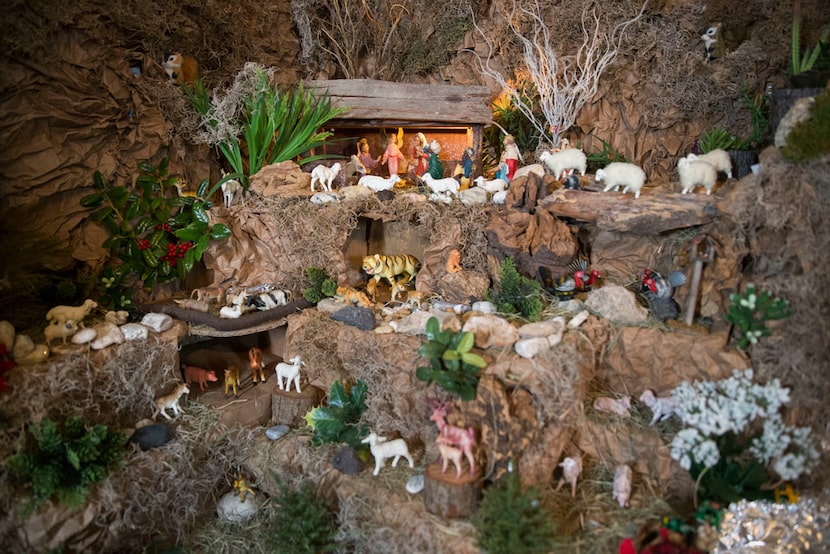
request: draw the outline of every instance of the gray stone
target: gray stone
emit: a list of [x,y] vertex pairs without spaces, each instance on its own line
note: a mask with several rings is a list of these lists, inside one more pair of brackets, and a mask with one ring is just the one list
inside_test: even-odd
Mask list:
[[112,323],[106,322],[96,327],[97,335],[95,339],[90,345],[93,350],[100,350],[112,345],[125,343],[125,339],[124,335],[119,327]]
[[329,297],[330,298],[324,298],[316,304],[316,309],[321,312],[324,313],[332,314],[338,311],[344,307],[344,304],[333,298]]
[[277,425],[266,429],[265,434],[270,440],[275,441],[279,439],[289,432],[290,428],[286,425]]
[[358,328],[364,331],[371,331],[375,326],[375,317],[373,311],[367,308],[358,306],[346,306],[331,315],[332,319]]
[[639,304],[633,292],[621,286],[611,284],[607,284],[602,287],[590,292],[585,304],[590,310],[615,323],[625,325],[639,325],[648,321],[648,310]]
[[532,337],[518,340],[514,345],[514,349],[519,356],[527,359],[531,359],[541,352],[550,348],[550,344],[547,338],[543,337]]
[[97,335],[97,331],[92,328],[85,328],[87,329],[82,329],[75,333],[70,340],[74,344],[86,344],[91,342],[95,339]]
[[358,456],[354,448],[347,446],[338,451],[334,456],[332,460],[332,464],[337,470],[346,475],[354,475],[359,473],[363,468],[363,463]]
[[170,428],[166,425],[162,423],[155,423],[149,425],[143,426],[137,429],[130,438],[130,440],[136,442],[142,451],[160,447],[169,442],[171,435]]
[[523,325],[518,328],[518,334],[520,338],[543,337],[547,337],[553,334],[561,334],[565,327],[565,320],[560,316],[548,320],[530,323]]
[[424,475],[416,475],[411,477],[408,481],[405,486],[406,490],[411,494],[415,494],[419,493],[424,489],[425,485],[425,480]]
[[389,323],[395,329],[397,333],[411,335],[424,335],[427,321],[432,317],[437,317],[441,329],[450,329],[457,332],[461,329],[461,322],[455,314],[450,312],[436,311],[427,311],[419,310],[406,317],[400,319]]
[[172,317],[166,314],[156,313],[147,313],[142,319],[141,324],[147,327],[155,333],[161,333],[171,328],[173,324]]
[[472,332],[475,336],[475,344],[480,348],[511,346],[519,339],[518,331],[510,322],[500,317],[493,315],[474,315],[469,318],[461,329],[466,332]]
[[149,335],[149,329],[143,325],[135,323],[129,323],[121,326],[120,328],[126,341],[141,340],[147,339]]
[[459,198],[463,205],[486,204],[488,201],[488,195],[487,191],[479,187],[471,187],[473,188],[466,189],[459,192]]
[[497,308],[492,302],[486,301],[477,301],[472,304],[472,311],[481,313],[486,314],[492,314],[497,313]]

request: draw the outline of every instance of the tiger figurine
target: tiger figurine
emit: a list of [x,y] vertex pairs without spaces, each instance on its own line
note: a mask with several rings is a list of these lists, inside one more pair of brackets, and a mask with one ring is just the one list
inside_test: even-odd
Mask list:
[[[376,254],[372,256],[367,256],[363,258],[362,269],[371,277],[368,289],[373,295],[377,285],[383,277],[393,289],[399,288],[400,284],[411,282],[415,277],[421,265],[419,260],[411,255],[386,255]],[[395,276],[401,275],[404,277],[396,282]]]

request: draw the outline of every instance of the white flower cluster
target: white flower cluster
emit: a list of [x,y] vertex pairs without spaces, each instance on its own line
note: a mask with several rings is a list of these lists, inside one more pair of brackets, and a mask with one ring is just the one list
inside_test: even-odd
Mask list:
[[753,369],[734,370],[732,376],[717,382],[703,381],[692,384],[685,382],[673,390],[673,396],[678,400],[679,406],[677,413],[685,426],[673,439],[671,445],[672,456],[685,469],[689,470],[693,464],[700,464],[707,468],[716,465],[722,457],[717,444],[718,438],[730,432],[739,437],[750,438],[749,434],[758,430],[758,422],[763,421],[763,429],[750,442],[749,452],[763,465],[772,464],[772,469],[784,479],[792,480],[810,469],[818,461],[818,454],[810,440],[810,429],[785,426],[779,411],[790,400],[789,389],[782,387],[777,378],[764,385],[753,383]]

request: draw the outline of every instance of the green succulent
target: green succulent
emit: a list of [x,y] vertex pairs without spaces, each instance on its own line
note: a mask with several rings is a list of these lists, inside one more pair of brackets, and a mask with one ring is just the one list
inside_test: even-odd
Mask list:
[[421,345],[418,352],[423,357],[429,359],[430,367],[417,367],[416,378],[429,384],[434,382],[447,392],[457,394],[461,399],[467,401],[475,399],[480,370],[486,366],[485,360],[471,351],[475,338],[472,332],[454,332],[449,329],[441,330],[437,318],[432,317],[427,321],[426,328],[427,342]]

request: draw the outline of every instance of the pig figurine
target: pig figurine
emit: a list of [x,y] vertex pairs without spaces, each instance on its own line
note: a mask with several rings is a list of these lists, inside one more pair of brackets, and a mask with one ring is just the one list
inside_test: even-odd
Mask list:
[[189,385],[196,381],[199,385],[200,391],[204,392],[207,382],[217,382],[218,378],[213,370],[208,370],[199,367],[182,364],[185,382]]

